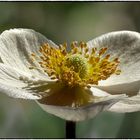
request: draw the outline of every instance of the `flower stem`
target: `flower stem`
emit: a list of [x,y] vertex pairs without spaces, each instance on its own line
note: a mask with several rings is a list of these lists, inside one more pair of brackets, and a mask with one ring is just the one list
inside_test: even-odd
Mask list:
[[70,121],[66,121],[66,139],[75,139],[76,137],[76,122]]

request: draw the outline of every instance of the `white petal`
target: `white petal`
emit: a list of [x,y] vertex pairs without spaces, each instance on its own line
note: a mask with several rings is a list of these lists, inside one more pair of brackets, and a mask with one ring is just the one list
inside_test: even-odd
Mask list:
[[91,87],[90,90],[91,90],[93,95],[99,97],[110,96],[108,95],[111,95],[106,92],[97,88],[93,87]]
[[[95,102],[97,103],[92,103],[86,106],[76,108],[63,106],[59,106],[49,105],[43,104],[38,101],[37,102],[43,110],[49,113],[59,117],[66,120],[76,121],[80,121],[95,117],[96,115],[102,111],[106,110],[112,106],[113,104],[126,97],[127,96],[121,95],[114,95],[106,96],[107,95],[109,94],[105,94],[105,96],[106,97],[100,98],[100,99]],[[104,92],[97,90],[103,94]],[[94,89],[92,89],[92,92],[94,92]],[[97,91],[96,89],[95,93]]]
[[119,94],[124,94],[124,93],[130,96],[134,96],[134,95],[138,94],[138,93],[140,89],[140,80],[138,81],[131,82],[129,83],[119,84],[107,86],[102,86],[98,85],[100,86],[94,86],[96,87],[109,93],[110,94],[114,94],[112,95]]
[[7,85],[5,85],[0,82],[0,92],[3,93],[7,94],[8,96],[16,98],[29,99],[33,100],[40,99],[40,96],[34,95],[32,94],[34,93],[31,93],[23,89],[17,88]]
[[40,99],[38,92],[34,92],[33,90],[29,89],[30,88],[34,86],[42,85],[40,84],[43,83],[48,83],[45,81],[43,81],[35,79],[29,74],[27,73],[25,73],[14,68],[12,68],[1,63],[0,64],[0,92],[3,93],[4,93],[12,97],[17,98],[32,99],[36,100],[34,99]]
[[[9,66],[22,70],[29,73],[30,72],[29,67],[31,65],[37,65],[37,64],[32,62],[30,58],[32,53],[38,54],[40,45],[45,44],[43,43],[48,43],[53,47],[57,47],[53,42],[49,40],[45,37],[39,33],[29,29],[12,29],[10,30],[4,31],[0,36],[0,56],[3,62],[4,63]],[[32,70],[33,71],[31,72],[36,74],[36,76],[41,76],[41,73],[36,70]]]
[[140,111],[140,92],[138,95],[124,99],[120,101],[115,104],[110,108],[109,107],[109,111],[114,112],[120,113],[133,112]]
[[27,85],[32,83],[33,85],[35,84],[36,86],[40,84],[40,85],[45,84],[52,83],[56,81],[57,80],[50,80],[50,81],[47,79],[44,80],[44,78],[42,79],[39,78],[41,77],[33,77],[35,76],[30,73],[24,72],[20,70],[6,65],[2,63],[0,63],[0,82],[1,82],[6,85],[9,85],[15,87],[26,87]]
[[27,73],[26,73],[16,69],[17,68],[12,68],[2,63],[0,63],[0,82],[8,86],[19,87],[25,87],[26,85],[27,84],[23,82],[25,81],[20,80],[21,77],[29,77],[30,79],[31,75]]
[[140,64],[140,34],[136,32],[128,31],[119,31],[117,32],[113,32],[106,34],[94,39],[94,40],[88,42],[88,46],[91,47],[95,47],[99,48],[106,47],[108,48],[107,54],[109,53],[113,57],[118,57],[120,61],[120,65],[121,71],[122,71],[120,75],[113,75],[109,78],[106,80],[100,82],[100,85],[113,85],[137,81],[140,80],[140,68],[139,70]]

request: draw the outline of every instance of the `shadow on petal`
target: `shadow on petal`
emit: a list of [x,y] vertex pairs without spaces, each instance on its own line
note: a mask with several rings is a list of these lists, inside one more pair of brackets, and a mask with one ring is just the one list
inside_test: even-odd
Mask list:
[[56,84],[51,85],[50,91],[49,91],[47,96],[45,96],[40,100],[38,100],[40,103],[48,105],[62,106],[77,107],[86,105],[92,102],[94,102],[94,99],[98,97],[93,96],[92,92],[88,89],[83,88],[79,87],[75,87],[71,88],[67,86],[65,86],[62,84],[57,83],[59,84],[54,83]]
[[42,104],[42,103],[37,101],[37,102],[42,109],[47,112],[54,115],[66,120],[77,121],[81,121],[95,117],[97,114],[101,112],[109,109],[110,107],[121,99],[125,97],[123,96],[115,96],[115,95],[108,99],[107,97],[104,101],[103,101],[96,103],[91,103],[88,105],[82,107],[72,108],[74,107],[58,106],[50,105]]

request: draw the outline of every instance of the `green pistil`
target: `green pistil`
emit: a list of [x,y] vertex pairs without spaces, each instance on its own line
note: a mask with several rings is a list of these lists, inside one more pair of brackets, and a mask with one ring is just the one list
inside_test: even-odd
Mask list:
[[88,64],[86,58],[85,59],[82,55],[78,54],[76,54],[69,56],[66,60],[66,65],[69,67],[73,67],[74,69],[73,70],[80,75],[78,76],[83,79],[83,77],[84,79],[88,72]]

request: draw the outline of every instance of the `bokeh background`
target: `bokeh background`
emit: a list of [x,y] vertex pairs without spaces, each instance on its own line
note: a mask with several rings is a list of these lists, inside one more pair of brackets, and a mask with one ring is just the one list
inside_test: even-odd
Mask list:
[[[70,42],[75,40],[80,41],[87,41],[93,39],[93,38],[105,33],[118,30],[129,30],[136,31],[140,32],[140,19],[139,15],[140,11],[140,2],[72,2],[0,2],[0,32],[12,28],[31,28],[41,33],[58,44],[65,42]],[[43,111],[34,101],[30,101],[13,99],[4,95],[0,92],[0,138],[65,138],[65,121],[61,119],[51,115]],[[106,112],[102,112],[96,117],[92,119],[77,123],[77,138],[140,138],[140,112],[125,114],[119,114]]]

